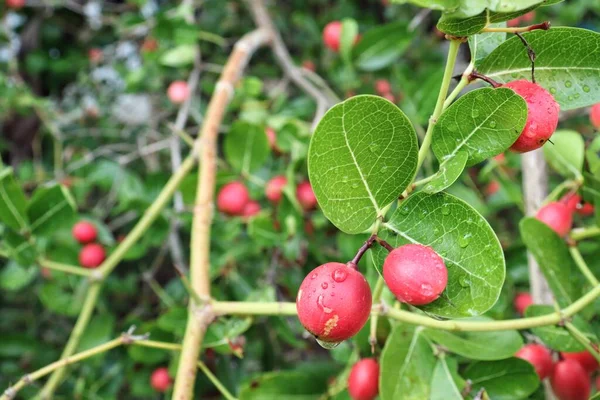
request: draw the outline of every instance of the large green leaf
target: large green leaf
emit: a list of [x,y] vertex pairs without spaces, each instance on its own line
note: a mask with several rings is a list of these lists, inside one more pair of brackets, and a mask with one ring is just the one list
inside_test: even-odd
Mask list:
[[54,232],[63,227],[73,225],[77,216],[75,201],[69,192],[68,189],[60,185],[55,185],[48,187],[42,187],[37,189],[31,199],[27,207],[27,214],[31,223],[31,230],[36,234],[48,234]]
[[367,31],[353,50],[355,66],[360,69],[366,71],[375,71],[387,67],[397,60],[404,52],[411,42],[413,35],[407,31],[407,26],[405,22],[401,21],[375,27]]
[[314,132],[309,149],[308,162],[309,177],[318,201],[325,215],[341,230],[347,233],[359,233],[369,228],[375,221],[377,217],[384,214],[384,208],[397,198],[407,187],[415,176],[418,151],[416,133],[407,117],[392,103],[380,97],[364,95],[349,99],[335,106],[327,112]]
[[438,359],[438,361],[433,372],[431,387],[431,392],[429,400],[462,400],[463,398],[461,392],[465,386],[465,382],[458,374],[457,360],[443,356]]
[[[600,102],[600,86],[597,81],[600,73],[600,34],[592,31],[576,28],[562,28],[553,28],[548,31],[534,31],[523,35],[536,53],[535,71],[536,81],[553,95],[563,110],[588,106]],[[513,37],[502,44],[481,62],[480,72],[502,83],[519,79],[531,79],[531,64],[527,52],[519,38]]]
[[552,229],[542,222],[534,218],[530,217],[522,220],[520,224],[520,230],[522,238],[527,247],[537,261],[554,295],[556,300],[561,307],[566,307],[578,298],[581,293],[578,283],[578,279],[573,279],[577,269],[571,256],[565,241],[556,234]]
[[[484,388],[490,399],[497,400],[515,400],[528,398],[539,386],[540,381],[532,365],[527,361],[517,358],[510,358],[505,360],[486,362],[478,362],[470,365],[464,372],[464,377],[472,382],[472,389],[471,393],[477,393],[480,389]],[[490,346],[496,345],[490,342]]]
[[380,363],[381,373],[380,372],[379,394],[382,400],[420,400],[429,398],[431,378],[436,361],[429,341],[425,338],[421,327],[414,328],[407,326],[399,325],[388,338],[382,352]]
[[[432,247],[443,259],[448,269],[448,285],[438,300],[419,308],[429,313],[444,317],[453,318],[476,316],[482,314],[494,305],[498,298],[505,278],[505,264],[502,249],[495,234],[485,219],[474,209],[463,201],[449,194],[441,193],[430,195],[420,192],[412,195],[396,210],[388,223],[384,224],[387,231],[381,233],[382,237],[396,247],[408,243],[418,243]],[[386,253],[378,248],[380,266]]]
[[584,141],[580,133],[570,130],[558,130],[552,136],[552,142],[547,142],[543,147],[544,156],[552,168],[564,177],[569,178],[578,178],[582,177],[582,170],[584,162]]
[[237,121],[231,127],[225,139],[224,148],[225,156],[230,165],[239,172],[248,173],[252,172],[260,168],[266,160],[269,154],[269,147],[267,138],[263,128],[256,125],[241,121]]
[[[522,347],[523,343],[521,335],[516,331],[468,332],[454,332],[430,329],[426,329],[424,333],[429,339],[445,347],[452,352],[471,359],[478,360],[499,360],[508,358],[512,356]],[[470,320],[479,320],[494,321],[490,318],[484,317],[478,317]],[[491,347],[490,343],[495,343]]]
[[[531,329],[533,333],[543,341],[546,346],[556,351],[575,352],[585,350],[585,347],[575,340],[566,328],[559,326],[549,325]],[[577,328],[589,339],[594,343],[598,343],[598,339],[589,325],[581,316],[576,315],[572,317],[572,324]],[[555,312],[553,306],[537,305],[531,305],[526,309],[525,313],[527,317],[533,317],[545,315]]]
[[440,10],[446,13],[452,13],[455,15],[459,15],[465,18],[471,16],[477,15],[488,9],[488,10],[503,13],[509,13],[527,9],[532,6],[539,5],[546,2],[548,0],[505,0],[501,1],[489,0],[394,0],[394,2],[410,2],[419,6],[429,8],[436,10]]
[[4,168],[0,173],[0,222],[17,231],[28,228],[28,221],[26,213],[27,200],[21,188],[14,179],[12,168]]
[[460,176],[464,169],[468,159],[468,153],[465,151],[460,151],[453,157],[449,158],[440,164],[438,172],[434,175],[432,179],[423,189],[426,193],[434,194],[441,191],[452,185]]
[[434,127],[432,141],[432,149],[439,160],[443,161],[454,157],[460,151],[468,152],[467,167],[476,164],[488,158],[499,154],[509,148],[519,136],[527,120],[527,105],[523,98],[510,89],[504,88],[495,89],[489,88],[483,88],[469,92],[448,108],[442,115]]
[[37,276],[38,272],[35,268],[24,268],[14,261],[9,261],[0,271],[0,288],[7,291],[18,291],[26,286]]

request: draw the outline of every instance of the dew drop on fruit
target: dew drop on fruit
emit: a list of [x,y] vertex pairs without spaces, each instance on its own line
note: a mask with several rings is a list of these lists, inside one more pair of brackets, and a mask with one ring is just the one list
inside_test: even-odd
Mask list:
[[317,342],[322,348],[330,350],[336,348],[342,342],[328,342],[317,339],[316,340]]
[[495,128],[497,124],[496,121],[492,121],[494,120],[490,121],[490,126],[491,128]]
[[339,283],[340,283],[346,280],[348,274],[344,269],[340,268],[337,268],[332,274],[332,276],[333,280]]
[[328,284],[327,282],[323,282],[321,285],[322,289],[326,289],[328,288]]
[[325,313],[329,314],[333,312],[333,310],[325,305],[324,302],[324,295],[319,295],[317,299],[317,304]]
[[313,275],[312,273],[311,279],[313,279],[313,280],[317,278],[317,274],[315,272]]
[[422,295],[427,297],[432,295],[433,291],[432,286],[429,284],[423,283],[425,284],[421,284],[421,293]]
[[572,86],[572,82],[568,80],[566,81],[565,82],[565,87],[570,88]]
[[449,204],[445,204],[441,207],[441,211],[443,215],[449,215],[450,213],[450,206]]

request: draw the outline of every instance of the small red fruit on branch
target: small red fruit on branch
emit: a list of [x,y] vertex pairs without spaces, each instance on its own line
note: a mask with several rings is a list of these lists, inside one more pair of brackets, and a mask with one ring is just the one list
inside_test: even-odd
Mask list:
[[92,223],[85,221],[80,221],[73,226],[72,231],[73,236],[79,243],[84,244],[90,243],[95,241],[97,237],[97,232],[96,228]]
[[593,105],[590,110],[590,121],[595,128],[600,130],[600,103]]
[[169,86],[167,90],[167,95],[171,102],[175,104],[181,104],[187,100],[190,95],[190,91],[186,81],[173,81]]
[[572,360],[578,362],[586,372],[591,374],[597,370],[599,366],[599,364],[595,357],[587,351],[583,351],[581,352],[561,352],[561,356],[565,359]]
[[298,201],[302,207],[305,211],[309,211],[315,209],[317,205],[317,200],[312,188],[312,187],[308,181],[304,181],[299,183],[296,189],[296,196]]
[[549,350],[543,346],[538,344],[527,344],[518,351],[514,356],[524,360],[532,364],[541,381],[552,374],[553,364],[552,356]]
[[448,271],[442,258],[430,247],[417,244],[407,244],[392,250],[385,259],[383,267],[383,276],[386,284],[399,301],[417,306],[429,304],[438,298],[446,287],[448,278]]
[[169,375],[168,369],[164,367],[160,367],[153,371],[150,381],[152,388],[158,392],[164,392],[168,389],[172,382],[171,378]]
[[326,25],[323,31],[323,41],[326,46],[335,52],[339,51],[340,44],[340,40],[342,28],[342,23],[339,21],[332,21]]
[[391,85],[389,81],[385,79],[379,79],[375,81],[375,89],[378,94],[382,96],[383,96],[388,93],[391,93],[392,89],[391,90]]
[[286,177],[282,175],[273,178],[267,182],[265,190],[267,199],[273,203],[278,203],[281,199],[283,190],[287,183]]
[[588,375],[581,365],[577,361],[567,359],[557,363],[551,376],[551,385],[554,392],[559,400],[588,400],[591,389],[591,383]]
[[238,181],[234,181],[223,186],[217,196],[217,206],[218,210],[227,214],[235,216],[242,215],[245,207],[250,200],[248,190],[244,184]]
[[91,243],[84,246],[81,250],[79,254],[79,263],[85,268],[92,269],[96,268],[102,264],[106,257],[106,253],[103,246],[99,244],[95,243]]
[[572,212],[565,203],[557,202],[551,202],[539,209],[536,215],[536,218],[547,225],[552,229],[560,236],[562,237],[566,235],[570,232],[572,224]]
[[364,325],[369,317],[372,303],[371,290],[365,278],[359,271],[344,264],[336,262],[330,262],[317,267],[306,276],[299,289],[296,302],[298,316],[302,325],[321,342],[335,344],[354,336]]
[[251,200],[245,205],[243,210],[242,212],[242,216],[248,218],[253,216],[259,213],[261,209],[260,205],[258,202]]
[[514,302],[514,308],[517,313],[522,316],[524,315],[525,311],[529,306],[533,304],[533,300],[531,294],[527,292],[520,292],[515,295]]
[[372,400],[378,395],[379,371],[379,364],[374,358],[365,358],[354,364],[350,372],[348,380],[348,391],[352,400]]
[[27,0],[6,0],[6,6],[9,8],[15,9],[19,9],[23,7],[25,5],[26,1]]

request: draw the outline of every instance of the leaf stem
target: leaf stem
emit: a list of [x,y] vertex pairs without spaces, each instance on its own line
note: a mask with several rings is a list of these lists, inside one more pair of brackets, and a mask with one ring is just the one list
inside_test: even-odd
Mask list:
[[38,262],[41,267],[49,269],[68,273],[72,274],[77,275],[88,277],[92,274],[93,270],[85,269],[83,267],[65,264],[44,259],[40,259]]
[[371,248],[373,244],[376,240],[377,236],[378,235],[374,234],[369,237],[359,249],[354,257],[351,261],[347,263],[348,266],[352,268],[357,269],[358,264],[367,250]]
[[236,400],[236,399],[219,380],[202,361],[198,361],[197,364],[200,369],[217,389],[221,393],[225,399],[230,400]]
[[600,285],[600,283],[589,268],[586,262],[583,258],[576,244],[572,244],[574,245],[569,246],[569,250],[572,257],[575,262],[580,270],[589,282],[594,286]]
[[443,107],[444,110],[450,106],[451,104],[465,87],[471,82],[469,78],[474,69],[474,64],[472,61],[467,67],[463,73],[460,80],[456,86],[453,90],[448,96],[444,102]]
[[575,326],[570,322],[565,322],[564,325],[574,339],[584,346],[587,351],[600,363],[600,355],[598,352],[598,350],[586,336],[583,332],[582,332]]
[[581,229],[573,230],[571,233],[570,238],[576,241],[578,241],[589,238],[597,236],[600,236],[600,227],[598,226],[591,226],[593,227],[589,227]]
[[510,33],[518,33],[529,32],[535,30],[549,30],[551,25],[549,21],[546,21],[541,23],[523,27],[488,27],[484,28],[481,32],[485,32]]
[[444,108],[444,104],[452,78],[458,52],[462,40],[456,39],[452,39],[450,42],[446,65],[438,97],[434,111],[430,118],[429,123],[425,136],[418,153],[417,170],[419,170],[429,150],[431,144],[433,129]]

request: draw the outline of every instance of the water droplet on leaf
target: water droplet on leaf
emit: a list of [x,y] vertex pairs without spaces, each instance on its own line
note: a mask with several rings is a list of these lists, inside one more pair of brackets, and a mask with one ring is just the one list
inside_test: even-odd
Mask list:
[[590,91],[590,87],[586,85],[584,85],[582,89],[583,89],[584,92],[589,93]]
[[491,128],[495,128],[497,125],[496,121],[492,121],[494,120],[490,121],[490,126]]
[[450,205],[449,204],[445,204],[441,207],[441,211],[443,215],[449,215],[451,211],[450,209]]
[[566,81],[565,82],[565,87],[570,88],[572,86],[572,82],[568,80]]
[[469,245],[471,238],[472,234],[470,233],[468,233],[464,235],[460,237],[459,236],[458,243],[461,248],[465,248]]
[[465,276],[464,275],[459,278],[459,283],[461,287],[469,287],[471,283],[469,279]]

